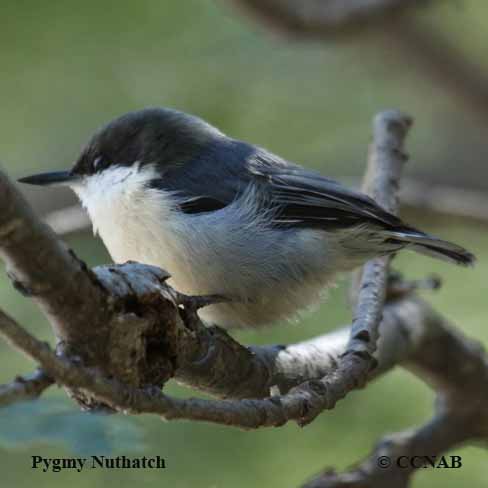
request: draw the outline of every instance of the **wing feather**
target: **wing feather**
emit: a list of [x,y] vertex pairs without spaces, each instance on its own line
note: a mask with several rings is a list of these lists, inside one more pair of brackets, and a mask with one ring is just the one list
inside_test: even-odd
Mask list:
[[277,204],[280,210],[276,216],[277,223],[292,221],[295,225],[315,227],[322,227],[327,229],[348,227],[367,221],[383,226],[390,227],[403,226],[402,222],[396,217],[382,209],[369,197],[357,191],[348,188],[333,180],[324,177],[318,173],[294,166],[288,167],[264,165],[253,166],[253,173],[264,182],[263,185],[268,193],[271,201]]
[[256,186],[259,194],[262,198],[260,204],[274,207],[274,223],[281,226],[316,227],[330,229],[349,227],[368,221],[389,228],[403,225],[399,219],[380,208],[371,198],[357,191],[348,188],[333,180],[289,162],[259,147],[230,139],[220,140],[218,145],[210,147],[197,158],[184,165],[164,174],[161,179],[155,180],[154,186],[176,192],[181,201],[180,208],[187,213],[197,213],[217,211],[232,203],[252,185]]

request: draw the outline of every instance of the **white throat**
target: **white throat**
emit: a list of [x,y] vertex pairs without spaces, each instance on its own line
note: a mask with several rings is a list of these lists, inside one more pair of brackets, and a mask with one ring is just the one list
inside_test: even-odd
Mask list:
[[176,229],[173,228],[176,221],[175,201],[171,193],[152,188],[147,184],[159,176],[153,166],[141,166],[136,163],[129,167],[121,166],[111,167],[98,174],[86,177],[83,181],[72,187],[87,210],[92,222],[94,234],[99,234],[114,261],[120,263],[131,260],[162,267],[171,273],[175,272],[174,265],[179,259],[176,250],[179,246],[175,241]]
[[105,229],[115,220],[121,223],[120,219],[126,221],[129,214],[133,214],[133,206],[146,188],[147,183],[157,176],[153,167],[146,167],[142,170],[138,162],[130,166],[113,166],[93,175],[84,177],[81,181],[70,186],[79,198],[83,206],[87,210],[93,225],[94,234],[101,233],[106,234]]

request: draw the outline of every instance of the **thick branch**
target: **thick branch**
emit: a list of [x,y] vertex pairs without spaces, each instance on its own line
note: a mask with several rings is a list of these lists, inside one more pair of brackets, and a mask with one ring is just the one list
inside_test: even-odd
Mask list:
[[[4,314],[0,314],[0,333],[12,344],[40,364],[49,376],[56,378],[58,382],[75,390],[81,389],[90,392],[99,400],[124,413],[151,413],[160,415],[167,419],[187,419],[213,422],[245,428],[280,425],[288,420],[303,418],[303,404],[312,399],[313,390],[298,389],[299,395],[293,394],[273,397],[262,400],[224,400],[176,399],[163,394],[158,389],[150,388],[140,389],[123,384],[115,380],[108,380],[95,370],[82,367],[54,354],[47,345],[39,341]],[[454,351],[458,351],[457,358],[465,364],[467,374],[473,373],[473,367],[466,366],[472,363],[472,347],[462,343],[456,344],[463,339],[445,329],[442,319],[421,302],[408,301],[392,304],[385,316],[384,330],[391,332],[380,340],[378,355],[382,359],[381,363],[386,367],[401,358],[415,357],[416,351],[429,347],[421,353],[441,361],[448,341],[455,341],[450,347]],[[423,329],[425,332],[423,336],[416,335]],[[403,347],[392,347],[399,343],[403,343]],[[462,377],[456,381],[463,381]]]
[[39,221],[15,187],[4,173],[0,170],[0,257],[6,264],[7,271],[15,287],[24,295],[32,297],[48,317],[59,339],[77,343],[79,347],[88,341],[93,348],[98,328],[108,318],[103,314],[104,308],[105,294],[85,265],[62,242],[58,240],[50,229]]
[[303,409],[304,402],[312,400],[313,390],[300,389],[299,394],[276,397],[260,400],[243,400],[239,401],[225,400],[210,400],[190,399],[184,400],[168,397],[155,388],[143,389],[134,388],[114,380],[109,380],[95,371],[79,366],[62,357],[58,356],[45,344],[38,340],[5,314],[0,313],[0,333],[14,346],[39,363],[46,372],[66,386],[76,390],[87,390],[99,400],[115,409],[128,413],[152,413],[160,415],[167,419],[186,419],[210,421],[247,428],[254,428],[262,426],[276,426],[282,424],[291,418],[301,419],[304,414]]

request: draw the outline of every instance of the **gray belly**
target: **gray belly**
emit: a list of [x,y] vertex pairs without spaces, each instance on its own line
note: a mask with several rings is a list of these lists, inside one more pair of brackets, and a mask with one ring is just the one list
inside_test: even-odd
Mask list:
[[120,263],[132,260],[161,267],[171,274],[169,284],[179,291],[191,295],[219,294],[229,298],[231,302],[206,307],[199,312],[204,321],[224,327],[256,327],[291,318],[300,311],[320,301],[324,289],[333,277],[327,265],[331,256],[326,253],[324,235],[319,231],[306,230],[292,231],[285,235],[276,231],[252,234],[248,231],[246,236],[238,236],[234,233],[223,236],[204,236],[196,232],[182,235],[178,232],[168,230],[144,239],[137,239],[141,232],[123,236],[112,232],[110,235],[102,236],[114,260]]

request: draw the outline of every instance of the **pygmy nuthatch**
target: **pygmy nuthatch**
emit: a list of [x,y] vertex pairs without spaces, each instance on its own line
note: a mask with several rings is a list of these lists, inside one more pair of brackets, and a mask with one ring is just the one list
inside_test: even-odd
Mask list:
[[463,265],[473,264],[474,256],[460,246],[444,241],[411,227],[381,208],[367,196],[281,158],[264,149],[229,137],[201,119],[175,110],[152,108],[123,115],[98,131],[84,149],[71,170],[30,176],[19,181],[37,185],[68,185],[76,192],[113,259],[119,263],[131,260],[162,267],[170,273],[172,285],[181,292],[193,295],[222,295],[231,301],[206,307],[199,312],[205,321],[227,327],[261,325],[290,317],[318,300],[337,273],[351,270],[373,257],[394,253],[405,248]]

